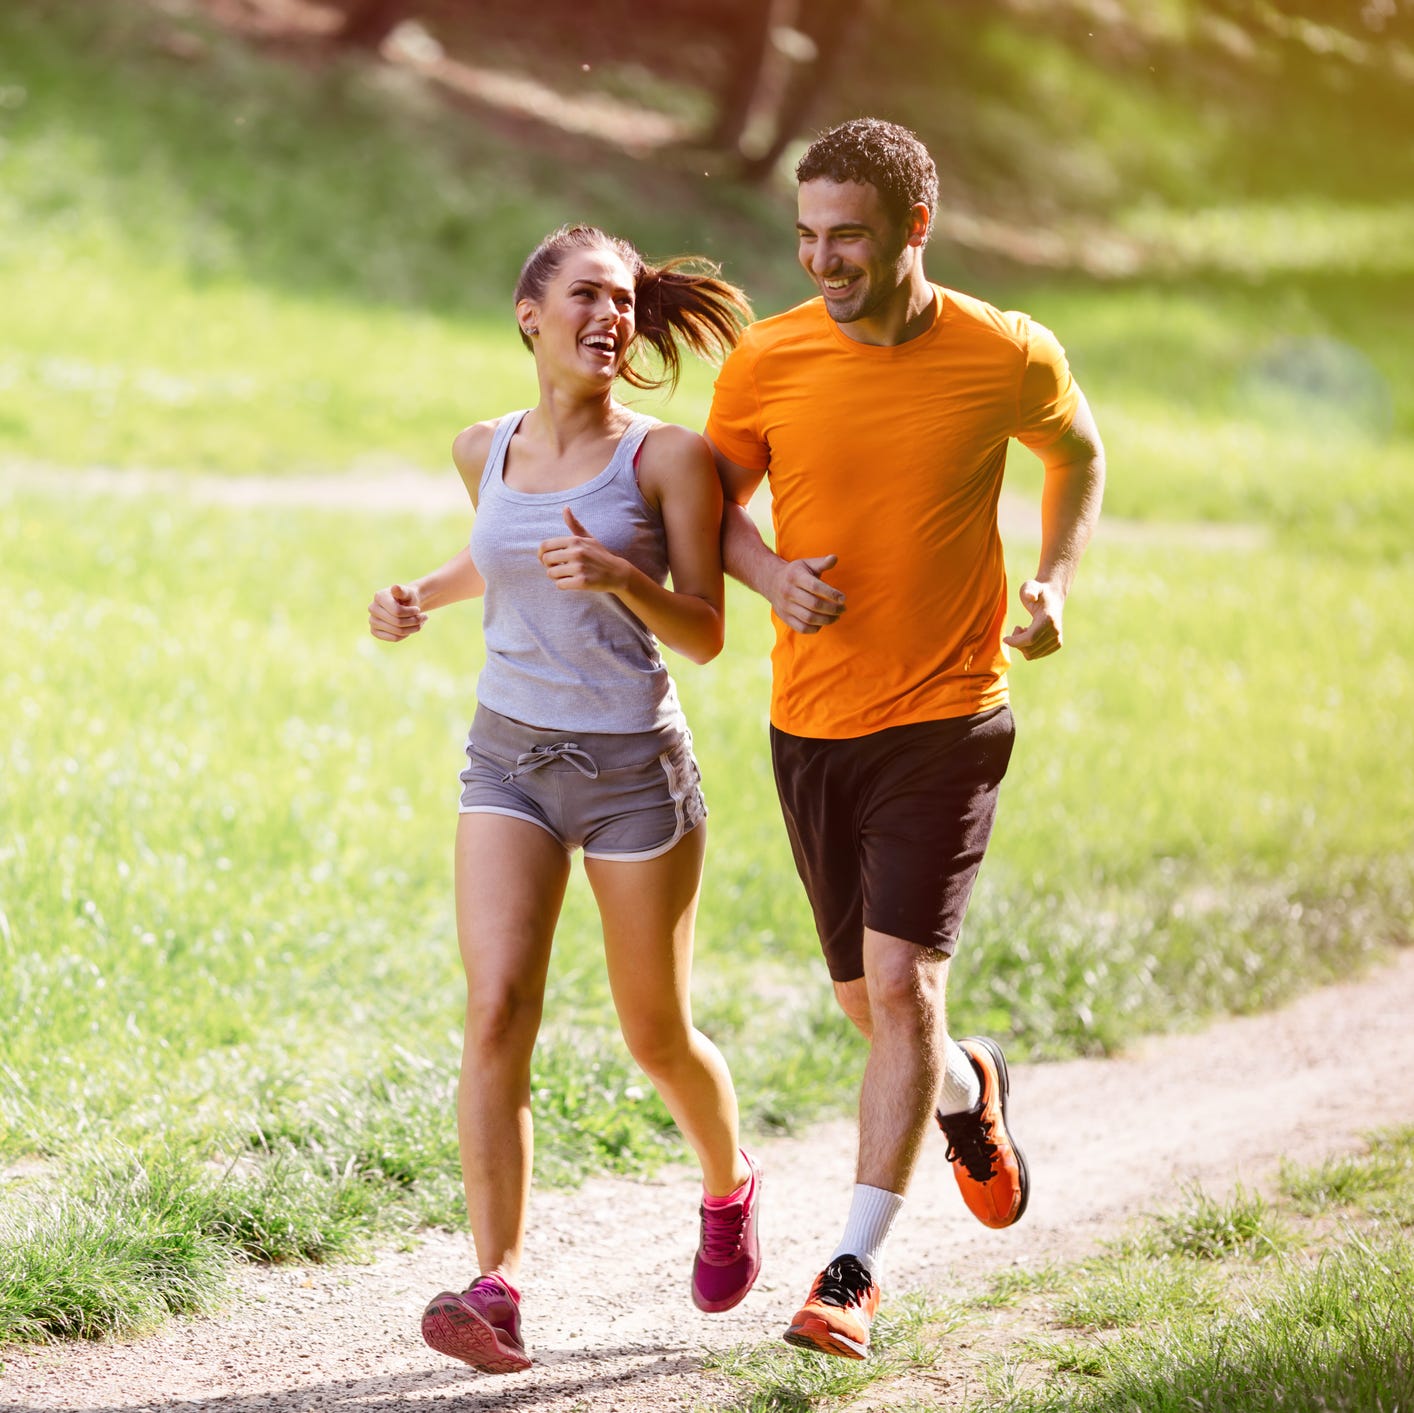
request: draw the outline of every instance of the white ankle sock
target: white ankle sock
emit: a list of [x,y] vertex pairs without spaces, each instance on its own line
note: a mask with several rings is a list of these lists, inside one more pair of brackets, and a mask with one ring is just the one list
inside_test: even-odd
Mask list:
[[945,1068],[937,1107],[940,1114],[950,1115],[975,1108],[981,1099],[980,1081],[975,1068],[967,1053],[950,1037],[946,1041]]
[[854,1254],[874,1279],[878,1278],[881,1254],[894,1221],[904,1202],[903,1196],[887,1190],[863,1184],[856,1184],[843,1236],[830,1262],[845,1254]]

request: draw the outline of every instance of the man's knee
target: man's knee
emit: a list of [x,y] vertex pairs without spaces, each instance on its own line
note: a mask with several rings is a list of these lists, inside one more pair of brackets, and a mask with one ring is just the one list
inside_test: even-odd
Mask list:
[[846,1016],[867,1039],[872,1039],[872,1019],[867,982],[864,977],[848,982],[834,982],[834,992],[837,1003]]
[[866,974],[869,1007],[876,1024],[916,1031],[921,1038],[939,1033],[944,1029],[946,983],[948,958],[935,950],[898,939],[881,937],[866,955]]

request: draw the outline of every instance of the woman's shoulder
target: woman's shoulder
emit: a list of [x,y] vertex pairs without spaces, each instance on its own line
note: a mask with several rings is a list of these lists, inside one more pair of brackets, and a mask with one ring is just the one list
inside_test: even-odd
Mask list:
[[641,466],[645,467],[651,463],[659,465],[698,461],[705,455],[710,463],[710,452],[704,436],[680,424],[658,421],[648,429],[642,444]]
[[709,446],[704,437],[688,428],[677,424],[661,422],[650,428],[644,439],[638,466],[639,487],[649,500],[661,503],[664,497],[679,493],[688,493],[708,484],[716,485],[716,470]]
[[472,470],[478,477],[488,455],[500,418],[494,418],[472,424],[462,429],[453,440],[452,451],[454,463],[464,476]]
[[462,429],[452,441],[452,459],[474,504],[478,505],[481,480],[498,428],[506,418],[498,417],[475,423]]

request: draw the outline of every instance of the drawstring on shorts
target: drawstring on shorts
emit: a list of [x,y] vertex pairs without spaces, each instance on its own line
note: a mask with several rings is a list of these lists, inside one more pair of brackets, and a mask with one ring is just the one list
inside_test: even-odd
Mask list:
[[504,784],[519,776],[531,773],[556,760],[561,760],[571,765],[589,780],[596,780],[599,775],[599,768],[591,756],[574,742],[561,742],[548,745],[537,745],[530,751],[521,753],[517,758],[515,766],[500,777]]

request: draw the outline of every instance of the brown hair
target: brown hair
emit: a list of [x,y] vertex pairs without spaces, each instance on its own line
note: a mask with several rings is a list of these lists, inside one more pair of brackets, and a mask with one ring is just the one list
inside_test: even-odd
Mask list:
[[931,221],[938,202],[938,181],[935,163],[920,139],[907,128],[879,119],[861,118],[841,123],[815,139],[796,164],[796,179],[802,183],[822,177],[837,183],[853,182],[873,186],[879,193],[885,209],[901,225],[906,223],[913,204],[926,205]]
[[[650,265],[631,243],[591,225],[565,225],[548,235],[527,258],[515,287],[514,301],[541,299],[551,279],[571,250],[604,248],[622,259],[634,283],[636,333],[618,374],[639,389],[675,388],[681,371],[681,349],[684,345],[698,357],[722,357],[737,343],[743,326],[753,317],[748,299],[740,289],[720,278],[720,267],[698,256],[679,256],[658,266]],[[657,377],[637,366],[634,356],[640,340],[648,344],[662,364]],[[522,328],[521,340],[529,350],[534,346]]]

